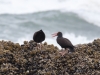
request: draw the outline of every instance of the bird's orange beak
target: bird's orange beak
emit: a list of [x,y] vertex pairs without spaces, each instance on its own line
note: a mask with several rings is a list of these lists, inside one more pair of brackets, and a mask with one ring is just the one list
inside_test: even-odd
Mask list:
[[57,33],[52,34],[52,38],[53,37],[57,36]]

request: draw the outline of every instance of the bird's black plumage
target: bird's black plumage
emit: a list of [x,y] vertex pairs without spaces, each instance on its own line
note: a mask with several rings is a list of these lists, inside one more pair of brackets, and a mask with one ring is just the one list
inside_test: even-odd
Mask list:
[[63,38],[62,32],[59,32],[55,35],[58,36],[56,40],[57,40],[57,42],[61,47],[66,49],[67,48],[71,49],[70,50],[70,52],[74,52],[74,47],[72,43],[66,38]]
[[38,43],[40,43],[44,41],[45,39],[45,34],[42,30],[38,30],[40,31],[35,32],[33,36],[33,40]]

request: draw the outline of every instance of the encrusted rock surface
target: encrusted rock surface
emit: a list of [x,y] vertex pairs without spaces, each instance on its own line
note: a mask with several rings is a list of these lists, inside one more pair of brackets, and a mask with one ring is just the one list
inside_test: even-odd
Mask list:
[[84,44],[80,44],[75,47],[75,52],[73,53],[67,53],[63,56],[62,57],[59,53],[59,49],[53,45],[48,45],[46,42],[42,44],[41,51],[38,44],[33,41],[32,40],[28,42],[29,41],[24,41],[24,44],[20,45],[18,43],[14,43],[10,41],[3,41],[5,40],[0,41],[0,75],[100,75],[100,39],[95,39],[92,43]]

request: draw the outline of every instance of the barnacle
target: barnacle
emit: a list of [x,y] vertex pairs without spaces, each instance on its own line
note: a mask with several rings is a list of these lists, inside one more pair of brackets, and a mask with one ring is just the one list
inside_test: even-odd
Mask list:
[[67,53],[63,56],[62,57],[59,53],[59,48],[55,46],[52,43],[51,45],[49,44],[48,46],[47,42],[43,43],[40,50],[39,45],[40,44],[38,44],[32,40],[28,41],[24,41],[23,45],[19,46],[21,45],[18,43],[14,43],[10,41],[3,41],[5,40],[0,41],[0,67],[1,67],[0,71],[1,75],[33,75],[33,74],[36,75],[99,75],[100,73],[100,43],[100,39],[95,39],[92,43],[84,44],[79,44],[75,46],[75,52],[73,53]]

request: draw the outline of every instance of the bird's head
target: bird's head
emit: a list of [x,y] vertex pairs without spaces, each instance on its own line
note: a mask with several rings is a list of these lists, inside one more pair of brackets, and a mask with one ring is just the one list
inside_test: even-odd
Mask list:
[[43,29],[39,30],[40,32],[44,32],[41,30]]
[[57,36],[59,37],[62,37],[62,32],[58,32],[51,35],[54,37]]

